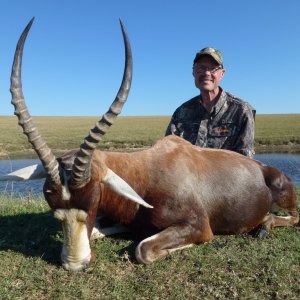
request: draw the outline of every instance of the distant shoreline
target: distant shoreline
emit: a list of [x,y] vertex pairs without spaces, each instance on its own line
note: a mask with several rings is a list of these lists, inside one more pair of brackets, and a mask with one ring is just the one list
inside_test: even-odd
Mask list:
[[255,147],[255,152],[256,154],[269,153],[285,153],[296,154],[300,154],[300,145],[259,145]]
[[[294,154],[300,154],[300,145],[259,145],[255,147],[255,154],[275,153]],[[37,155],[36,154],[33,150],[28,150],[24,151],[18,151],[10,153],[0,153],[0,160],[19,159],[38,159]],[[124,152],[133,152],[147,149],[151,146],[144,146],[146,147],[136,148],[131,148],[109,149],[105,149],[102,151]],[[65,153],[68,150],[64,151],[54,150],[52,149],[55,155],[58,157]],[[99,150],[101,150],[101,147],[99,147]],[[72,149],[71,147],[69,150]]]
[[[105,151],[134,151],[148,148],[165,135],[165,131],[170,120],[170,116],[119,116],[114,124],[100,142],[98,148]],[[255,153],[300,153],[300,114],[263,115],[257,114],[255,122]],[[78,148],[90,130],[99,119],[98,117],[33,117],[33,120],[40,133],[47,144],[57,156],[62,154],[71,149]],[[36,158],[36,155],[14,116],[0,116],[0,159],[16,158]]]

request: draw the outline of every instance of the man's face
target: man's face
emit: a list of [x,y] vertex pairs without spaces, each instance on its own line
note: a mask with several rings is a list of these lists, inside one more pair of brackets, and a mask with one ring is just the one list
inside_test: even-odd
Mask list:
[[206,92],[213,91],[218,88],[220,82],[224,75],[225,71],[222,66],[217,63],[212,57],[204,55],[197,61],[193,67],[193,74],[195,82],[196,87],[200,89],[202,93],[203,92],[208,91]]

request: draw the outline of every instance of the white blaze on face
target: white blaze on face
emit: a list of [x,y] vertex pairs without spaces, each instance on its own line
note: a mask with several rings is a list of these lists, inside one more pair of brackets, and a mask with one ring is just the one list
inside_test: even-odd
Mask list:
[[62,263],[63,267],[67,270],[74,271],[78,271],[84,268],[89,264],[91,257],[91,253],[90,244],[88,236],[88,232],[86,223],[87,215],[86,211],[75,209],[59,209],[54,212],[54,217],[59,220],[62,224],[64,239],[63,247],[61,255]]

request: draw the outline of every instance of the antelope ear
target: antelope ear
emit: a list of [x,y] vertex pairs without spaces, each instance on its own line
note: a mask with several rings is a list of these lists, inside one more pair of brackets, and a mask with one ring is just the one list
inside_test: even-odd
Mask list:
[[0,181],[16,181],[31,180],[45,178],[47,174],[42,164],[35,164],[15,171],[6,175],[0,177]]
[[127,198],[132,201],[144,206],[148,208],[154,208],[146,202],[132,189],[128,183],[127,183],[110,169],[109,168],[106,175],[103,179],[102,182],[107,185],[110,189],[118,194]]

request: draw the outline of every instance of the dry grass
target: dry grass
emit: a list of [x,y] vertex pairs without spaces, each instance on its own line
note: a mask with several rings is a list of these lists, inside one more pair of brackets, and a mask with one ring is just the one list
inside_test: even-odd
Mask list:
[[277,148],[281,151],[280,148],[283,149],[292,150],[294,149],[299,151],[300,141],[300,114],[290,114],[288,115],[258,115],[256,122],[255,141],[257,148],[263,149],[263,147],[272,149]]
[[[104,138],[100,145],[102,149],[108,149],[112,150],[119,149],[132,149],[145,147],[151,145],[157,140],[163,136],[170,117],[124,117],[120,116]],[[62,153],[70,149],[78,147],[82,143],[84,138],[88,135],[89,131],[99,119],[95,117],[34,117],[34,122],[45,140],[55,153]],[[6,117],[0,116],[0,156],[4,157],[8,155],[12,157],[19,156],[34,156],[31,146],[22,132],[21,127],[17,126],[17,117]]]
[[[0,195],[0,299],[161,299],[300,299],[300,255],[299,248],[300,242],[299,227],[273,229],[269,239],[259,240],[246,236],[218,236],[214,241],[175,253],[170,257],[148,266],[138,265],[134,257],[134,249],[137,242],[130,233],[93,241],[92,246],[97,255],[96,262],[84,272],[70,273],[63,270],[60,265],[59,258],[62,242],[62,234],[60,226],[54,219],[45,201],[41,199],[9,199]],[[113,149],[147,147],[163,136],[170,117],[119,117],[116,123],[105,137],[101,145],[102,149]],[[79,145],[98,118],[88,117],[36,117],[34,119],[44,138],[56,154]],[[299,149],[300,131],[300,115],[258,115],[256,122],[256,144],[265,148],[286,146],[290,149]],[[15,117],[0,117],[0,152],[1,156],[33,155],[26,139],[18,125]]]
[[[119,116],[116,122],[105,136],[99,146],[102,149],[108,150],[133,149],[148,147],[164,135],[170,116],[142,117],[127,117]],[[268,150],[272,151],[300,151],[300,114],[288,115],[257,115],[255,135],[256,152],[264,151]],[[55,153],[60,154],[70,149],[78,147],[98,119],[97,117],[34,117],[34,122],[39,129],[43,137]],[[17,118],[0,116],[0,157],[5,158],[9,155],[11,157],[21,156],[22,157],[36,157],[17,123]]]

